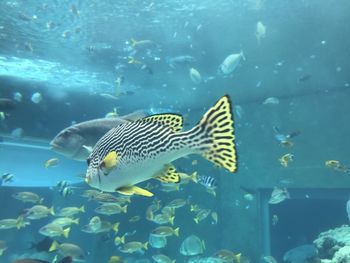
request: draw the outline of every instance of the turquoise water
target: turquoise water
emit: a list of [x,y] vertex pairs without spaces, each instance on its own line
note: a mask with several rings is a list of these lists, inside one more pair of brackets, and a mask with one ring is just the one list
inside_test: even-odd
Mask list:
[[[51,247],[53,241],[77,244],[84,252],[85,262],[108,262],[112,255],[126,262],[153,262],[156,254],[164,254],[179,262],[238,262],[236,256],[223,260],[222,249],[242,254],[241,262],[267,262],[265,256],[273,256],[281,263],[285,252],[295,247],[312,243],[320,233],[348,223],[346,208],[349,180],[348,136],[350,129],[348,124],[350,79],[348,23],[350,3],[344,0],[316,1],[233,0],[229,1],[34,1],[1,1],[0,6],[0,99],[11,99],[15,109],[0,105],[0,175],[4,175],[0,189],[1,204],[0,219],[27,217],[26,210],[35,205],[14,199],[13,194],[25,191],[33,192],[44,198],[43,205],[54,208],[55,212],[67,206],[84,207],[86,212],[76,215],[80,223],[71,225],[69,237],[53,237],[48,242]],[[184,131],[193,128],[211,106],[226,93],[232,101],[238,169],[234,174],[215,166],[199,155],[191,155],[173,162],[178,172],[190,175],[196,172],[200,178],[211,177],[215,179],[215,197],[209,186],[193,182],[175,187],[172,192],[162,191],[160,182],[152,179],[137,185],[152,192],[154,197],[132,196],[126,213],[107,216],[94,212],[100,203],[81,196],[90,186],[84,182],[87,164],[51,150],[49,142],[62,130],[74,124],[105,117],[110,112],[120,117],[140,110],[145,116],[169,112],[184,116]],[[6,249],[0,257],[0,262],[12,262],[18,258],[33,258],[51,262],[56,255],[61,259],[62,254],[28,248],[46,237],[38,230],[58,216],[51,214],[44,218],[32,221],[23,228],[0,229],[0,239],[6,242]],[[171,201],[179,198],[187,201],[184,206],[175,210],[173,228],[179,227],[179,236],[167,237],[166,247],[158,248],[148,244],[148,249],[131,253],[123,253],[123,244],[115,244],[115,238],[124,236],[126,241],[149,242],[150,233],[159,226],[146,215],[147,207],[160,201],[159,211]],[[87,233],[82,230],[96,214],[109,223],[120,223],[118,232],[111,230],[104,233]],[[180,254],[181,243],[190,235],[195,235],[205,242],[205,250],[193,256]],[[288,190],[290,197],[277,204],[268,204],[274,187]],[[198,206],[210,213],[197,224],[194,219],[199,211],[193,211]],[[58,165],[46,168],[43,163],[52,158],[58,158]],[[292,157],[285,168],[279,160],[287,153]],[[68,181],[68,186],[61,188],[56,186],[59,181]],[[324,165],[329,160],[339,161],[338,166]],[[6,181],[5,173],[13,175],[12,180]],[[234,61],[228,61],[231,54],[236,56]],[[39,102],[32,96],[39,92]],[[316,256],[306,262],[316,262]]]

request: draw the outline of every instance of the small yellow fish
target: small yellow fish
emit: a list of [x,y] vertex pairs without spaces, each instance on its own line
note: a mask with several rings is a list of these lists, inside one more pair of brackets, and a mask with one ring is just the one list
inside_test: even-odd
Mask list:
[[124,261],[118,256],[111,256],[109,260],[108,259],[108,263],[121,263]]
[[349,173],[350,171],[347,167],[339,162],[340,161],[334,160],[327,160],[326,162],[325,160],[325,165],[330,168],[332,168],[337,171],[347,173]]
[[102,220],[97,216],[95,216],[91,218],[88,224],[84,226],[81,230],[84,232],[92,234],[104,233],[112,231],[114,231],[116,235],[117,232],[118,234],[120,222],[112,223],[108,221]]
[[161,207],[161,201],[156,199],[154,199],[152,204],[146,209],[146,219],[150,221],[152,221],[154,216],[154,213],[158,211]]
[[325,160],[325,165],[328,167],[335,168],[339,166],[340,166],[340,162],[336,160],[327,160],[326,162]]
[[18,192],[13,194],[12,197],[25,203],[35,203],[33,204],[39,203],[41,204],[43,202],[44,198],[42,198],[38,195],[36,193],[30,192]]
[[101,203],[105,203],[112,202],[117,203],[120,205],[121,205],[125,203],[130,203],[131,201],[129,196],[124,196],[116,197],[110,193],[105,193],[94,190],[86,190],[83,194],[83,195],[81,196],[86,197],[90,200],[88,201],[93,200]]
[[187,184],[191,181],[195,183],[198,183],[198,176],[197,172],[194,172],[190,175],[189,175],[185,173],[178,173],[181,179],[180,184]]
[[45,160],[44,167],[47,168],[57,166],[59,162],[59,159],[57,158],[52,158],[50,159],[46,161]]
[[100,194],[100,191],[91,189],[87,190],[85,190],[81,196],[84,197],[88,198],[89,200],[89,201],[93,199]]
[[166,237],[174,235],[178,237],[179,235],[179,227],[174,229],[174,228],[167,226],[159,226],[151,232],[153,235],[158,236]]
[[140,40],[138,41],[132,38],[130,41],[131,42],[131,46],[134,48],[145,46],[154,45],[156,44],[151,40]]
[[70,243],[58,243],[57,241],[53,241],[53,242],[50,248],[49,247],[49,252],[55,251],[57,250],[59,254],[66,256],[68,255],[72,257],[73,261],[85,261],[86,253],[78,246],[74,244]]
[[155,223],[160,225],[165,224],[169,224],[169,222],[172,226],[174,223],[175,216],[170,216],[172,215],[161,213],[163,214],[158,214],[154,216],[153,217],[150,221],[154,222]]
[[197,224],[201,221],[208,217],[208,216],[211,212],[211,210],[209,209],[200,209],[197,213],[195,217],[194,218],[195,223]]
[[190,205],[190,211],[193,212],[197,212],[202,208],[198,207],[200,206],[196,204],[194,205]]
[[0,220],[0,230],[5,229],[10,229],[15,228],[19,229],[24,227],[30,224],[30,222],[23,220],[25,219],[21,216],[16,219],[4,219]]
[[56,219],[51,222],[53,224],[60,225],[61,227],[65,227],[69,226],[73,224],[77,224],[78,226],[79,222],[79,218],[74,219],[69,217],[61,217]]
[[221,250],[220,250],[215,253],[215,257],[219,258],[226,262],[240,263],[241,259],[241,253],[237,254],[229,250],[223,249]]
[[289,162],[293,161],[294,157],[294,155],[290,153],[283,155],[279,160],[280,164],[284,167],[288,167]]
[[149,249],[148,248],[148,242],[143,243],[135,241],[131,242],[129,242],[123,245],[119,250],[124,253],[132,253],[141,251]]
[[27,210],[25,216],[28,219],[35,220],[47,217],[51,214],[51,215],[55,215],[54,209],[53,207],[49,208],[45,206],[41,205],[34,205],[34,206]]
[[97,213],[105,215],[110,215],[123,213],[127,213],[127,205],[123,206],[123,207],[121,206],[117,203],[103,203],[101,206],[97,207],[94,211]]
[[57,224],[50,223],[40,228],[39,233],[45,236],[50,237],[55,237],[62,236],[62,235],[66,238],[68,238],[70,230],[70,227],[63,229],[63,227]]
[[71,217],[80,212],[84,213],[85,212],[85,208],[84,205],[79,208],[77,207],[66,207],[61,209],[57,215],[63,217]]
[[173,216],[175,215],[175,208],[167,206],[163,207],[161,211],[164,215]]
[[152,257],[156,263],[175,263],[176,261],[177,260],[172,260],[167,256],[163,254],[155,254],[157,255],[153,255]]
[[124,235],[120,237],[118,236],[115,237],[114,242],[115,245],[118,246],[121,244],[125,244],[125,238],[126,234],[124,234]]

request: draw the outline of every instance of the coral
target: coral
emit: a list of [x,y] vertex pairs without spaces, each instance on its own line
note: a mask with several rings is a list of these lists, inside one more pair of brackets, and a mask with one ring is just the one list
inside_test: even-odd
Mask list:
[[314,241],[314,245],[317,247],[319,254],[322,263],[350,263],[350,226],[342,226],[337,228],[329,230],[320,234],[318,238]]
[[332,263],[349,263],[350,261],[350,246],[345,246],[341,248],[334,254],[333,260],[332,258]]

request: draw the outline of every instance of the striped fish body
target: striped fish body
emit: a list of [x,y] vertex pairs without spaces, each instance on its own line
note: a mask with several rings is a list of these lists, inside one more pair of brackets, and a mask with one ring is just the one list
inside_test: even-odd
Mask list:
[[[91,186],[107,192],[113,192],[124,187],[128,187],[147,180],[160,174],[172,161],[190,154],[201,154],[206,158],[216,164],[224,167],[233,173],[236,169],[236,158],[234,146],[233,119],[229,97],[224,96],[204,115],[202,119],[195,127],[188,131],[184,132],[180,132],[178,128],[182,125],[182,118],[177,115],[170,115],[169,119],[162,120],[162,114],[157,117],[152,116],[133,122],[122,124],[112,129],[108,132],[98,141],[88,159],[88,168],[86,176],[86,180]],[[111,152],[116,152],[116,165],[110,170],[106,172],[103,168],[104,161]]]
[[198,182],[207,188],[216,188],[217,186],[217,182],[215,178],[210,176],[200,176],[198,180]]
[[[88,171],[88,175],[92,174],[94,184],[89,184],[92,186],[106,192],[113,192],[121,187],[133,185],[147,180],[161,173],[164,169],[165,165],[177,159],[192,153],[196,153],[196,149],[192,149],[185,143],[180,144],[178,141],[187,141],[184,133],[176,134],[169,128],[156,123],[140,121],[121,125],[109,131],[96,145],[95,149],[98,149],[102,152],[96,151],[95,164],[91,162]],[[107,176],[100,170],[98,165],[102,162],[105,156],[112,151],[118,152],[118,164]]]

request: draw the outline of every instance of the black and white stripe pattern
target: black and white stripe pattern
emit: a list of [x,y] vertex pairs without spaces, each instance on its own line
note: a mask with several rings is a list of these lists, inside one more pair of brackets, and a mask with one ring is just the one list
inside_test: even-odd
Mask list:
[[91,168],[97,168],[108,153],[112,151],[116,151],[118,155],[118,165],[121,165],[149,158],[155,158],[160,153],[173,150],[177,150],[183,147],[185,147],[188,142],[181,133],[175,133],[169,128],[154,122],[137,121],[137,122],[128,123],[120,125],[106,133],[97,143],[92,152],[89,158]]

